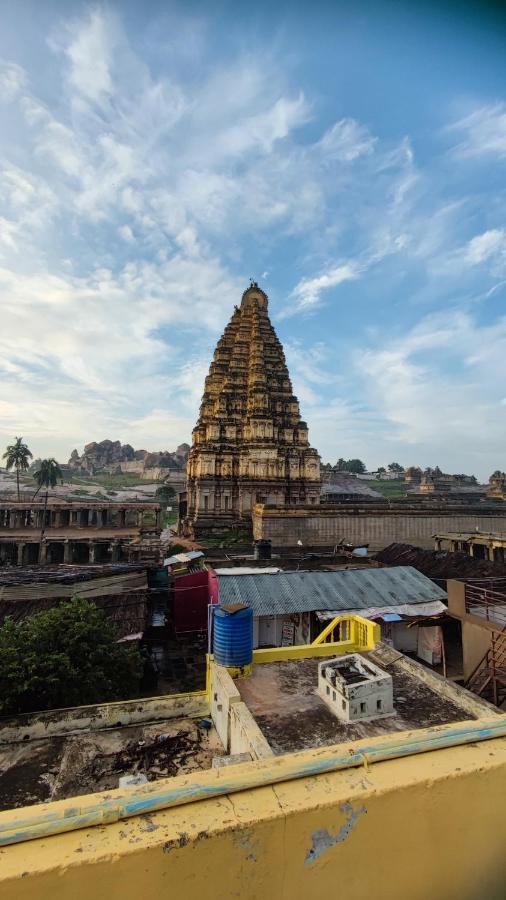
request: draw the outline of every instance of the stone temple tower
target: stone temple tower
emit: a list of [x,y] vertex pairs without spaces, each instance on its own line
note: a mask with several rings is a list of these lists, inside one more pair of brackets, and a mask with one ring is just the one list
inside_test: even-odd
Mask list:
[[187,509],[182,508],[184,530],[196,536],[216,528],[251,524],[251,514],[255,503],[267,503],[280,507],[301,504],[318,504],[320,495],[320,462],[318,452],[309,446],[307,424],[301,420],[298,400],[293,394],[282,346],[268,317],[268,297],[254,281],[243,294],[240,308],[236,308],[216,348],[206,381],[198,421],[193,431],[193,439],[187,466]]

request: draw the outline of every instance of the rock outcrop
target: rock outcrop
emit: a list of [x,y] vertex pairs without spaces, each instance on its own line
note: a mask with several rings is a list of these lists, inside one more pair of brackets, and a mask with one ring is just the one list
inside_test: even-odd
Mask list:
[[89,474],[95,474],[99,472],[119,473],[124,472],[135,472],[142,475],[149,474],[148,470],[166,470],[168,475],[171,471],[184,474],[190,445],[180,444],[174,452],[167,451],[149,452],[145,450],[135,450],[131,445],[107,439],[99,442],[94,441],[86,444],[81,456],[75,448],[71,454],[68,465],[71,470]]

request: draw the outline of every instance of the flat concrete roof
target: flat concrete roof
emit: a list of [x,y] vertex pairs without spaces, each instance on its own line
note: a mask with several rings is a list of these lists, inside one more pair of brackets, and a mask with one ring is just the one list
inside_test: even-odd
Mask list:
[[490,715],[491,707],[467,692],[446,681],[412,660],[384,645],[379,645],[376,650],[362,655],[392,676],[395,714],[375,721],[348,724],[338,719],[317,693],[318,665],[325,657],[301,659],[255,665],[250,676],[236,680],[235,684],[259,727],[276,755],[403,731],[419,729],[468,720],[475,720],[481,715]]
[[142,773],[151,781],[170,776],[211,768],[213,756],[223,756],[225,752],[214,726],[207,729],[199,725],[199,719],[182,717],[153,724],[143,724],[68,735],[59,735],[40,740],[0,745],[0,809],[7,809],[118,788],[121,775]]

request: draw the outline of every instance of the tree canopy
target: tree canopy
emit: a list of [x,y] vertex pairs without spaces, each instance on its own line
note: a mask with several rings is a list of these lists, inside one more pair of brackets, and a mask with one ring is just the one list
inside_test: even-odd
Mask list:
[[353,459],[345,460],[341,457],[337,462],[337,467],[340,471],[344,471],[357,474],[361,474],[366,472],[366,467],[362,460],[358,459]]
[[8,445],[2,459],[6,459],[6,467],[8,471],[14,468],[16,472],[17,492],[17,499],[20,499],[19,477],[20,473],[29,469],[30,462],[29,461],[33,457],[32,453],[28,447],[23,441],[23,437],[15,437],[15,441],[12,445]]
[[389,464],[388,465],[388,470],[391,472],[402,472],[404,471],[404,467],[398,463],[397,462],[393,462]]
[[117,642],[116,632],[102,610],[89,601],[77,598],[49,610],[38,614],[18,624],[8,617],[0,629],[0,716],[128,698],[137,693],[142,670],[140,655],[136,650]]
[[154,495],[156,500],[163,505],[168,505],[170,501],[175,499],[176,494],[174,489],[171,485],[164,484],[157,488]]
[[62,479],[62,472],[58,463],[54,458],[40,459],[40,464],[36,471],[32,474],[37,485],[37,493],[43,488],[49,489],[49,487],[53,487],[57,484],[58,480]]

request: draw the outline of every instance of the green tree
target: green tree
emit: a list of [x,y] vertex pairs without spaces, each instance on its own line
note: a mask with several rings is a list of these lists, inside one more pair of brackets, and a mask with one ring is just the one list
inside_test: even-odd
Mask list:
[[20,499],[20,491],[19,480],[20,472],[26,472],[29,468],[29,461],[33,456],[27,445],[23,441],[22,437],[15,437],[15,443],[7,446],[6,451],[2,456],[6,461],[6,466],[7,470],[16,469],[17,495],[18,502]]
[[52,609],[38,614],[19,624],[8,618],[0,628],[0,716],[128,698],[138,692],[143,663],[137,650],[117,642],[116,632],[102,610],[89,601],[76,598]]
[[386,471],[385,467],[381,466],[379,467],[378,467],[377,471],[378,475],[379,473],[384,474]]
[[155,497],[156,501],[163,505],[169,505],[171,501],[175,499],[176,495],[174,488],[171,486],[165,484],[157,488],[155,492]]
[[400,464],[396,462],[393,462],[388,465],[388,469],[390,472],[394,472],[399,473],[404,471],[404,467],[400,465]]
[[358,459],[351,459],[346,462],[346,471],[357,474],[362,474],[366,472],[366,467],[362,460]]
[[57,461],[53,458],[42,459],[39,467],[33,476],[37,485],[37,489],[34,495],[34,499],[42,488],[46,488],[40,535],[39,544],[39,562],[40,564],[42,553],[42,544],[45,527],[49,488],[55,486],[58,480],[62,478],[62,473]]

